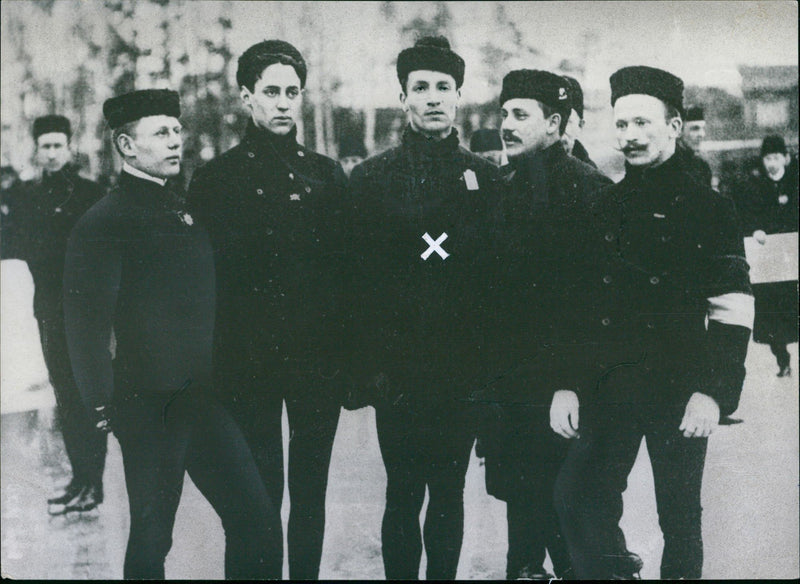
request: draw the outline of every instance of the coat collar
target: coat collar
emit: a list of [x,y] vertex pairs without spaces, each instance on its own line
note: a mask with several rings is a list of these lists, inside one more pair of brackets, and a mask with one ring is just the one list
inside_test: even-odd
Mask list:
[[557,166],[566,159],[567,155],[560,143],[556,142],[543,150],[529,152],[512,160],[510,164],[514,170],[513,174],[509,174],[509,179],[515,182],[519,181],[526,184],[529,188],[546,187],[549,170]]
[[246,147],[262,154],[277,154],[278,156],[285,157],[291,154],[295,154],[300,147],[296,140],[297,134],[297,126],[293,126],[289,133],[283,136],[278,135],[262,128],[257,127],[251,119],[248,121],[243,142],[245,143]]
[[410,125],[407,125],[402,138],[403,148],[420,156],[424,159],[437,159],[446,158],[451,156],[458,151],[459,145],[459,137],[457,129],[453,127],[449,135],[445,138],[441,140],[435,140],[424,135],[412,129]]

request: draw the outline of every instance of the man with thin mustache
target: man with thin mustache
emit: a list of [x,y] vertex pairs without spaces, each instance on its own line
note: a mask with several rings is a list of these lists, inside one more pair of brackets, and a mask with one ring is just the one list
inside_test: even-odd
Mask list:
[[545,554],[548,550],[557,578],[570,578],[571,570],[567,549],[560,535],[552,500],[555,479],[568,447],[568,435],[559,428],[557,437],[549,428],[548,408],[559,408],[564,389],[575,389],[569,374],[575,363],[564,351],[570,349],[572,293],[580,288],[582,275],[573,256],[585,228],[586,207],[594,191],[612,182],[597,170],[567,154],[561,144],[572,104],[568,81],[552,72],[522,69],[505,75],[499,101],[502,119],[502,133],[509,159],[508,192],[503,200],[504,221],[499,233],[498,263],[502,268],[495,292],[494,330],[488,341],[498,376],[490,392],[490,402],[480,436],[485,458],[487,493],[507,502],[508,538],[506,578],[546,579],[555,577],[544,569]]
[[576,387],[562,413],[551,418],[554,423],[580,434],[574,440],[556,483],[556,506],[577,579],[609,579],[614,577],[619,550],[625,539],[618,524],[622,515],[622,494],[644,436],[652,467],[659,522],[664,538],[660,577],[666,579],[700,579],[703,561],[701,490],[707,443],[721,417],[737,409],[744,376],[744,361],[753,320],[753,303],[744,251],[732,202],[698,181],[687,158],[675,145],[682,127],[683,80],[665,71],[644,66],[623,67],[609,78],[618,146],[625,156],[626,172],[621,182],[602,189],[591,205],[583,288],[574,305],[585,344]]

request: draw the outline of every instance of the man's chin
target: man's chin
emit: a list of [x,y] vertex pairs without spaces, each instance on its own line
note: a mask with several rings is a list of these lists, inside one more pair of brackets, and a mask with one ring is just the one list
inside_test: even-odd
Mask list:
[[531,149],[527,149],[521,144],[516,144],[510,145],[506,142],[506,153],[508,158],[512,159],[520,157],[526,154]]

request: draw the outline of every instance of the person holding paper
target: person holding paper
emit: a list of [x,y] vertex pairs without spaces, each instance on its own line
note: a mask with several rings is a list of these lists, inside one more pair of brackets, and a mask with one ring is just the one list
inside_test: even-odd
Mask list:
[[[735,195],[744,235],[753,238],[761,245],[768,245],[769,236],[777,234],[798,233],[798,173],[796,164],[789,155],[783,137],[771,135],[764,138],[761,149],[761,167]],[[755,283],[753,287],[756,314],[753,332],[754,342],[768,344],[777,361],[779,377],[791,376],[790,357],[787,345],[798,341],[798,282],[796,271],[776,281]],[[798,253],[795,246],[789,253]],[[772,246],[780,244],[775,239]],[[781,261],[775,256],[774,261]]]

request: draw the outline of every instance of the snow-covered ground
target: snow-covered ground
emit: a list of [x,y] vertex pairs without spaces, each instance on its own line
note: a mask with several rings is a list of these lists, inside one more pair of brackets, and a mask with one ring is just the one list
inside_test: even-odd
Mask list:
[[[45,497],[68,480],[68,466],[60,436],[53,428],[53,399],[42,357],[31,307],[32,283],[25,264],[15,261],[2,261],[1,365],[0,484],[2,492],[2,576],[26,579],[120,579],[129,519],[119,446],[112,435],[105,475],[106,501],[96,512],[52,518],[46,514]],[[800,519],[797,378],[776,379],[776,367],[767,346],[751,344],[747,360],[748,374],[738,415],[745,423],[721,428],[710,439],[703,492],[705,557],[706,578],[800,578]],[[373,409],[342,413],[331,463],[327,510],[327,525],[320,577],[324,579],[383,579],[380,551],[380,529],[386,479],[377,443]],[[466,525],[458,577],[465,579],[495,579],[504,577],[506,539],[505,504],[486,495],[480,460],[472,456],[465,489]],[[175,527],[173,548],[166,562],[168,579],[222,579],[224,537],[219,519],[188,478]],[[630,548],[645,559],[644,578],[657,578],[663,542],[658,527],[650,469],[644,445],[629,480],[622,523]],[[791,345],[793,370],[797,372],[797,345]]]

